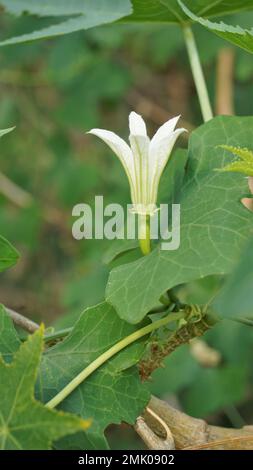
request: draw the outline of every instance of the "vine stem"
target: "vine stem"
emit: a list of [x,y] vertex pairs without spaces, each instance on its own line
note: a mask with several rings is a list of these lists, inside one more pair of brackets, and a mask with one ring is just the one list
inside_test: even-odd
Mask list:
[[44,337],[45,344],[46,343],[51,342],[56,340],[61,339],[67,336],[73,329],[73,327],[69,327],[69,328],[62,329],[60,330],[54,331],[51,333],[46,333]]
[[204,122],[206,122],[213,118],[213,114],[211,106],[207,88],[198,52],[197,47],[193,33],[189,25],[183,27],[184,37],[193,76],[203,117]]
[[82,371],[70,382],[56,395],[45,405],[49,408],[54,408],[58,405],[68,396],[88,377],[97,369],[103,364],[116,354],[126,347],[144,336],[161,327],[169,323],[179,320],[184,317],[184,312],[174,312],[176,313],[171,313],[164,318],[159,320],[144,327],[136,331],[130,335],[121,340],[106,351],[91,363]]

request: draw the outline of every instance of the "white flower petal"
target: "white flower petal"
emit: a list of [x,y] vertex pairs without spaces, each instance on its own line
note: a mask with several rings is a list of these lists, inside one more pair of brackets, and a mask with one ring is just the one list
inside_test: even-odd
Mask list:
[[176,117],[169,120],[162,125],[156,132],[151,140],[151,148],[156,145],[161,140],[169,136],[174,130],[179,119],[180,119],[180,115]]
[[151,143],[150,146],[149,155],[150,177],[149,183],[151,188],[150,191],[151,198],[150,202],[154,202],[156,201],[159,182],[163,171],[172,151],[174,145],[179,135],[186,131],[183,127],[175,131],[171,134],[164,138],[160,140],[160,138],[151,148]]
[[144,121],[142,117],[138,114],[134,112],[131,112],[129,116],[129,123],[130,135],[138,135],[147,136],[146,126]]
[[139,135],[131,135],[131,133],[129,138],[133,155],[134,161],[134,166],[136,178],[136,193],[137,199],[134,203],[139,203],[146,204],[148,200],[149,180],[149,147],[150,141],[147,136]]
[[132,152],[128,144],[116,134],[110,131],[102,129],[93,129],[88,132],[89,133],[95,135],[104,141],[113,151],[118,157],[124,166],[126,165],[130,167],[131,166],[132,166],[133,159]]
[[94,128],[87,133],[95,135],[104,141],[112,150],[116,154],[120,160],[124,168],[129,180],[131,191],[131,193],[134,197],[135,193],[135,189],[136,185],[134,164],[132,151],[127,143],[115,133],[107,130],[102,129],[98,129]]

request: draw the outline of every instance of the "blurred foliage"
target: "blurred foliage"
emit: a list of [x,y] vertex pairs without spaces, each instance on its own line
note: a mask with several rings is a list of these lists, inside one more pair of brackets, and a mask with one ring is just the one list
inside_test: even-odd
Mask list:
[[[165,120],[166,115],[181,113],[190,126],[195,126],[202,122],[180,30],[175,27],[142,25],[107,26],[48,41],[0,49],[0,129],[16,125],[16,130],[1,141],[0,171],[33,196],[34,201],[30,207],[20,208],[0,193],[0,231],[23,255],[15,268],[1,275],[0,297],[2,302],[35,319],[63,327],[71,325],[84,308],[103,299],[109,269],[101,263],[103,252],[111,243],[104,241],[75,241],[71,236],[72,206],[80,202],[93,203],[95,194],[104,194],[106,202],[125,202],[129,199],[127,182],[119,163],[104,146],[84,134],[92,127],[112,129],[126,138],[125,124],[130,109],[137,109],[148,121],[151,132]],[[205,368],[198,363],[191,353],[189,346],[182,347],[165,361],[165,368],[155,372],[150,387],[152,392],[163,398],[174,399],[175,393],[181,407],[189,413],[207,418],[218,424],[237,425],[240,420],[252,421],[252,366],[253,329],[237,323],[225,321],[204,336],[207,343],[221,353],[221,363],[215,368]],[[253,59],[240,49],[235,51],[235,108],[238,115],[253,114]],[[228,44],[197,26],[195,30],[212,100],[215,96],[215,68],[218,51]],[[189,302],[205,304],[213,297],[223,282],[222,276],[204,278],[177,289],[181,299]],[[38,20],[24,17],[19,19],[1,17],[1,37],[13,36],[35,28]],[[248,13],[233,16],[233,24],[250,25],[253,15]],[[126,442],[126,431],[123,427],[122,438]],[[133,447],[131,435],[129,441]]]

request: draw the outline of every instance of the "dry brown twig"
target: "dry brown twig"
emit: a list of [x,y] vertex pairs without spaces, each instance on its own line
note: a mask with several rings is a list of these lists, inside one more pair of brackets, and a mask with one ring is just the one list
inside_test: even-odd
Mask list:
[[234,115],[234,69],[235,53],[232,47],[225,47],[220,49],[217,58],[216,83],[216,104],[215,106],[217,115]]
[[144,417],[140,416],[137,418],[135,426],[134,425],[135,430],[149,449],[154,450],[175,450],[175,445],[174,440],[170,430],[168,426],[163,419],[154,412],[151,408],[147,407],[146,410],[146,414],[148,414],[156,424],[156,429],[155,431],[149,426]]
[[13,320],[14,324],[22,328],[29,333],[34,333],[39,327],[39,325],[21,314],[9,308],[5,307],[5,309],[7,313],[11,318]]
[[[161,419],[169,428],[174,440],[176,449],[187,450],[201,449],[232,450],[253,450],[253,426],[245,426],[240,429],[227,428],[210,425],[203,420],[191,417],[184,413],[171,407],[169,404],[153,396],[150,401],[148,407],[148,412],[144,411],[144,418],[148,428],[147,432],[143,427],[143,434],[142,439],[146,444],[155,442],[149,440],[151,435],[150,431],[159,435],[161,432],[157,426],[157,421],[150,419],[150,410],[156,415],[163,418]],[[161,438],[158,445],[162,444]]]
[[25,208],[32,204],[33,200],[33,198],[30,193],[24,190],[2,173],[0,171],[0,192],[8,199],[12,202],[19,207],[24,208]]

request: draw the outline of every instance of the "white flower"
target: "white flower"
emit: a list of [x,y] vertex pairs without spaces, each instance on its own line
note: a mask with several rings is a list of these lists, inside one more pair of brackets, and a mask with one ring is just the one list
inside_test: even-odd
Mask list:
[[174,130],[180,116],[171,119],[160,127],[151,140],[147,135],[146,126],[144,121],[141,116],[134,112],[130,112],[129,119],[130,137],[129,135],[130,146],[122,139],[114,133],[110,131],[101,129],[93,129],[88,132],[99,137],[110,147],[120,160],[126,172],[129,181],[134,212],[143,215],[153,215],[156,210],[156,205],[159,182],[163,171],[172,151],[174,145],[178,137],[185,129],[182,128]]

